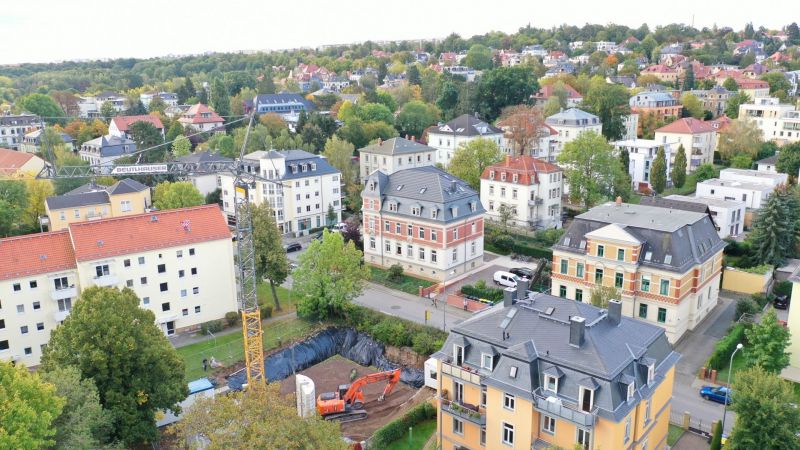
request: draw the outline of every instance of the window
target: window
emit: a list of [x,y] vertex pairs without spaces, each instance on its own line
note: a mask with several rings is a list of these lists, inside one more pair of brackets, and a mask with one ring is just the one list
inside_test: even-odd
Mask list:
[[582,429],[578,428],[577,431],[576,442],[582,449],[587,450],[589,449],[591,434],[589,431]]
[[584,264],[582,263],[577,263],[576,270],[576,276],[580,278],[583,278],[584,274]]
[[413,257],[413,246],[411,245],[407,245],[407,249],[406,256],[409,257]]
[[462,383],[458,381],[454,381],[453,384],[454,400],[458,403],[463,403],[464,399],[464,394],[463,383]]
[[390,223],[389,221],[385,221],[384,226],[384,231],[386,232],[390,232]]
[[182,269],[178,271],[179,278],[181,278],[185,277],[185,271]]
[[28,326],[26,325],[20,327],[20,333],[24,335],[27,334],[28,334]]
[[142,256],[138,257],[138,264],[140,265],[144,265],[145,263],[145,257],[140,257]]
[[127,281],[126,279],[126,287],[131,288],[133,288],[134,282],[132,279],[128,279]]
[[453,432],[454,434],[463,435],[464,429],[464,425],[463,421],[454,417],[452,418],[453,422]]
[[41,323],[37,323],[36,326],[37,331],[43,331],[45,327],[43,322],[39,322]]
[[158,274],[159,273],[165,273],[166,271],[166,269],[165,264],[159,264],[157,267]]
[[563,258],[560,262],[560,273],[563,274],[567,274],[568,270],[568,260],[564,259]]
[[660,294],[663,295],[668,295],[669,293],[669,280],[661,280],[660,285]]
[[649,292],[650,286],[650,278],[648,277],[643,277],[640,283],[640,287],[641,291],[645,292]]
[[201,306],[197,305],[199,306],[195,306],[194,311],[197,315],[198,314],[201,312]]
[[654,364],[649,364],[651,365],[648,365],[647,379],[648,381],[647,382],[648,384],[652,384],[655,379]]
[[182,315],[184,316],[188,316],[189,312],[188,313],[188,308],[184,308],[183,310],[182,308]]
[[425,230],[423,227],[419,227],[418,230],[418,236],[420,239],[424,239],[425,237]]
[[454,345],[453,348],[453,358],[455,362],[455,365],[460,366],[462,365],[464,354],[464,348],[458,345]]
[[124,200],[120,202],[122,212],[128,212],[132,210],[131,203],[131,201],[129,200]]
[[198,295],[199,293],[199,287],[193,287],[192,290],[194,295]]
[[575,292],[575,300],[581,302],[582,302],[582,293],[583,295],[582,289],[576,289]]
[[168,291],[168,283],[166,282],[162,282],[164,283],[160,283],[160,290],[161,292],[165,292]]
[[555,434],[556,426],[556,419],[550,416],[544,415],[543,418],[542,431],[543,431],[549,434]]
[[493,356],[488,354],[482,353],[481,358],[481,367],[487,369],[491,370],[493,367]]
[[391,241],[387,241],[389,240],[385,241],[385,251],[387,252],[391,252]]
[[162,310],[163,311],[169,311],[170,309],[170,304],[169,302],[165,302],[161,304]]
[[622,288],[624,279],[624,274],[618,271],[615,275],[615,287],[618,288]]
[[453,231],[453,240],[458,240],[459,236],[459,230],[460,229],[456,228]]
[[558,380],[556,377],[549,375],[545,375],[544,378],[544,386],[546,390],[553,391],[551,392],[557,393],[558,384]]
[[80,210],[78,209],[76,209],[72,212],[74,212],[74,218],[80,218]]
[[627,385],[627,400],[630,401],[632,400],[635,394],[635,384],[636,383],[632,382]]
[[187,289],[182,289],[181,288],[180,293],[181,298],[186,297],[187,297],[188,293]]
[[517,199],[518,195],[518,191],[517,189],[513,189],[512,192],[512,199]]
[[639,312],[638,314],[639,318],[647,319],[648,309],[648,305],[642,302],[639,306]]
[[56,290],[60,290],[69,288],[68,282],[68,278],[66,277],[61,277],[53,280],[54,282],[54,286]]
[[504,444],[514,446],[514,425],[503,422],[503,431],[502,440]]
[[591,412],[593,405],[593,390],[584,387],[580,387],[580,407],[582,411],[587,412]]
[[9,349],[9,344],[8,340],[3,340],[1,341],[0,342],[0,351],[5,351]]
[[148,297],[143,297],[142,299],[142,303],[145,305],[149,305],[150,301],[150,298]]
[[437,219],[438,215],[438,209],[435,208],[431,210],[431,218],[433,219]]
[[434,241],[434,242],[438,240],[438,231],[436,230],[431,230],[431,240]]
[[622,261],[626,260],[625,259],[625,250],[623,249],[618,249],[617,254],[617,260]]
[[191,275],[197,275],[198,273],[198,271],[196,267],[192,268],[190,270]]
[[141,277],[140,280],[140,284],[143,285],[147,285],[147,277]]
[[485,426],[480,428],[480,444],[481,446],[485,446],[486,440],[486,430]]
[[458,260],[457,251],[457,249],[453,249],[452,252],[452,261],[455,262]]
[[644,422],[647,423],[650,421],[651,406],[651,402],[649,401],[645,401],[645,403]]
[[437,252],[436,250],[432,250],[431,253],[431,261],[432,263],[436,263],[437,261]]
[[421,260],[425,260],[425,249],[421,247],[419,248],[418,249],[418,258]]
[[129,259],[125,259],[123,262],[124,267],[126,267],[126,268],[131,266],[131,260]]
[[101,265],[95,266],[96,274],[96,278],[99,278],[104,276],[108,276],[110,273],[109,267],[106,263],[105,265]]
[[664,308],[658,308],[657,321],[660,323],[665,323],[666,321],[667,310]]
[[515,408],[515,396],[504,392],[503,407],[506,409],[513,411]]
[[36,289],[38,286],[38,282],[35,280],[33,280],[29,282],[29,287],[32,289]]
[[24,354],[27,356],[32,354],[32,349],[31,347],[27,347],[25,348],[24,349]]
[[485,408],[486,407],[487,395],[487,389],[484,385],[481,389],[480,406]]
[[598,284],[602,284],[604,275],[603,271],[604,270],[599,268],[595,270],[595,283]]
[[41,305],[39,301],[36,301],[32,303],[33,310],[37,310],[41,309]]
[[5,321],[4,319],[0,319],[0,329],[5,329]]
[[599,257],[603,257],[604,255],[604,246],[602,245],[598,245],[597,250],[597,256]]
[[564,287],[563,285],[559,287],[559,297],[566,298],[567,294],[567,290],[565,285]]
[[67,298],[68,299],[61,299],[57,301],[58,305],[58,308],[59,312],[71,311],[71,299]]
[[395,228],[395,232],[396,234],[400,234],[401,232],[401,225],[400,223],[396,223]]
[[629,417],[625,420],[624,441],[626,443],[630,440],[631,430],[631,418]]
[[419,216],[421,212],[421,208],[416,206],[415,206],[411,208],[411,211],[412,215]]
[[407,236],[413,236],[413,226],[412,224],[408,224],[407,227]]
[[181,258],[183,257],[183,253],[182,250],[177,250],[176,252],[176,256],[177,258]]
[[370,237],[370,249],[375,250],[376,248],[376,241],[375,237]]

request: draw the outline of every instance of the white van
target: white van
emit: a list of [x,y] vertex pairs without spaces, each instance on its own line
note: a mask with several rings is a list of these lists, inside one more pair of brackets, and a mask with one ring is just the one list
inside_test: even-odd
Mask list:
[[517,284],[520,279],[519,277],[509,272],[503,271],[495,271],[493,278],[495,284],[504,286],[509,287],[516,288]]
[[341,232],[345,229],[346,225],[346,223],[344,222],[340,222],[340,223],[333,225],[330,227],[330,231],[333,232]]

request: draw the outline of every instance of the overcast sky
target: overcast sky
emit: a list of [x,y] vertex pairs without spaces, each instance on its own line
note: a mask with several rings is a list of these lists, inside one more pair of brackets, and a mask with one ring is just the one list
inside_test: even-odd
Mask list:
[[795,16],[786,13],[800,11],[796,0],[776,0],[742,7],[735,0],[609,1],[585,0],[550,1],[517,0],[468,1],[432,0],[367,1],[361,0],[313,0],[297,1],[275,0],[174,1],[168,0],[139,0],[116,2],[89,0],[33,0],[4,2],[0,8],[1,64],[99,58],[138,57],[255,49],[277,49],[347,43],[369,40],[392,40],[443,37],[454,31],[464,37],[496,30],[512,33],[528,23],[536,27],[549,27],[562,24],[615,23],[637,27],[645,21],[651,27],[675,22],[705,26],[729,26],[739,30],[748,22],[778,29]]

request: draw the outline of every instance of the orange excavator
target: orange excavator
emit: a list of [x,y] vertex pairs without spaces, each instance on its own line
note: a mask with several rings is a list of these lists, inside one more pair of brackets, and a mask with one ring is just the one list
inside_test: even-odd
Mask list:
[[323,393],[318,396],[316,408],[320,415],[327,420],[335,420],[341,422],[347,422],[359,420],[366,418],[368,412],[363,409],[364,399],[362,388],[369,384],[389,380],[378,401],[383,401],[386,396],[390,394],[400,379],[401,369],[393,370],[366,375],[357,379],[350,384],[340,385],[338,392]]

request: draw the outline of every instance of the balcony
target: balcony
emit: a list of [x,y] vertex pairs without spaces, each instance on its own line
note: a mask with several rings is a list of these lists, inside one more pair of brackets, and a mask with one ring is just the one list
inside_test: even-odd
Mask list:
[[77,296],[77,289],[75,285],[73,285],[65,288],[56,289],[51,292],[51,297],[53,301],[62,300],[68,298],[73,298]]
[[540,198],[536,198],[533,200],[529,200],[528,203],[529,206],[535,206],[542,205],[543,203],[543,199],[539,197]]
[[68,315],[69,315],[70,311],[66,310],[67,311],[58,311],[53,314],[53,319],[57,322],[59,323],[65,320]]
[[450,376],[480,386],[482,377],[478,370],[465,366],[454,365],[451,357],[446,357],[441,360],[442,364],[442,373]]
[[96,286],[103,287],[107,287],[117,285],[119,281],[117,276],[110,275],[107,275],[99,277],[93,277],[93,281]]
[[548,398],[553,399],[553,397],[543,397],[537,393],[535,396],[535,408],[541,412],[564,419],[583,427],[593,427],[596,419],[597,411],[596,407],[590,412],[586,412],[579,409],[578,406],[567,403],[560,399],[555,399],[555,401],[548,400]]
[[442,410],[449,413],[452,415],[476,424],[480,426],[486,426],[486,416],[485,412],[482,413],[477,406],[462,403],[453,401],[443,398],[442,401]]

